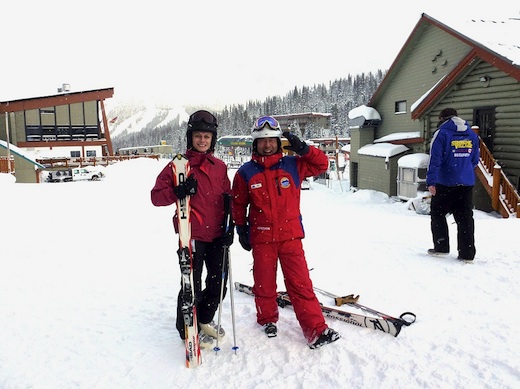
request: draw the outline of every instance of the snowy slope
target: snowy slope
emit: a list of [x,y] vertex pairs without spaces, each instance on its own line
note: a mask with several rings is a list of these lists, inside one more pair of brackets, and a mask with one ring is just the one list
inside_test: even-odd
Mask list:
[[[493,215],[475,211],[477,256],[473,265],[457,262],[453,246],[451,258],[433,258],[424,254],[431,245],[429,217],[408,210],[405,203],[391,201],[385,194],[371,191],[341,192],[337,180],[328,186],[311,183],[311,190],[302,193],[302,214],[307,235],[304,244],[314,285],[337,294],[360,294],[360,302],[396,316],[407,310],[417,314],[417,323],[403,329],[398,338],[330,319],[326,321],[343,336],[338,342],[318,350],[309,350],[291,308],[280,309],[279,336],[268,340],[255,322],[254,300],[249,296],[235,291],[236,333],[238,352],[234,355],[229,296],[224,300],[222,318],[227,334],[219,353],[203,351],[203,364],[193,371],[184,367],[184,346],[175,330],[175,305],[180,279],[171,219],[175,207],[154,208],[150,202],[150,191],[157,175],[167,162],[143,159],[110,165],[105,181],[58,184],[14,184],[4,175],[0,175],[2,209],[0,270],[0,389],[36,388],[252,388],[520,388],[520,336],[515,321],[520,303],[520,249],[515,239],[520,235],[519,220],[504,220]],[[230,248],[234,281],[252,284],[251,257],[237,242]],[[320,295],[321,302],[332,306],[332,299]],[[284,290],[283,277],[279,274],[279,290]],[[450,224],[453,239],[455,226]]]
[[181,107],[169,107],[148,102],[146,103],[129,103],[113,106],[107,113],[108,120],[115,119],[114,123],[109,123],[110,133],[112,138],[116,137],[124,133],[137,133],[147,128],[151,129],[165,126],[174,121],[179,116],[181,121],[187,121],[189,115],[186,112],[185,108]]

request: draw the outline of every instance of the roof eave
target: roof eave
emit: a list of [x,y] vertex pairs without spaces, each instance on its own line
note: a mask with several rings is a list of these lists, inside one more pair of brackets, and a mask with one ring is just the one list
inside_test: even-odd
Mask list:
[[370,99],[367,105],[371,106],[386,87],[387,82],[393,77],[393,70],[396,68],[410,43],[415,39],[418,31],[423,24],[428,23],[434,25],[460,40],[473,47],[469,54],[448,74],[445,80],[439,84],[435,91],[416,108],[412,114],[412,119],[419,119],[424,112],[446,87],[454,82],[465,68],[475,60],[479,58],[491,64],[500,70],[519,81],[520,81],[520,67],[516,66],[508,59],[453,29],[424,13],[414,28],[389,69],[386,75]]
[[104,89],[100,89],[68,93],[64,93],[56,95],[22,99],[0,102],[0,113],[13,112],[17,112],[30,109],[36,109],[46,107],[64,105],[88,101],[104,100],[113,97],[114,92],[114,88],[106,88]]

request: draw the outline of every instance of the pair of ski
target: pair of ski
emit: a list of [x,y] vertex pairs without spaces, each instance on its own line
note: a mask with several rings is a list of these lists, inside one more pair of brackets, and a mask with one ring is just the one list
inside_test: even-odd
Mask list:
[[[176,200],[177,209],[179,240],[179,248],[178,252],[181,275],[181,299],[184,324],[186,355],[186,367],[191,368],[199,366],[202,362],[199,340],[197,313],[195,303],[195,295],[193,281],[193,251],[191,235],[190,206],[190,196],[186,196],[185,198]],[[182,154],[177,154],[172,161],[172,166],[174,182],[174,187],[185,183],[190,173],[190,167],[187,158]]]
[[[402,314],[398,318],[391,316],[357,303],[359,296],[355,297],[352,295],[342,297],[337,296],[318,288],[313,288],[318,292],[328,296],[334,298],[336,306],[340,306],[346,304],[362,311],[371,316],[349,312],[325,306],[321,304],[321,309],[325,317],[337,319],[360,327],[364,327],[384,332],[397,337],[403,326],[408,326],[415,322],[417,316],[409,311]],[[289,296],[286,292],[277,292],[277,302],[280,307],[292,306]],[[253,296],[252,287],[235,281],[234,285],[237,290]]]

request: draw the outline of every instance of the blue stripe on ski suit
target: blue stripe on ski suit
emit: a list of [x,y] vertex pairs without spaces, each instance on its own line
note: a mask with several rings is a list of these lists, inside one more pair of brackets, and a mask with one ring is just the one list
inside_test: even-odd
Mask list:
[[[301,179],[297,168],[295,156],[286,156],[285,158],[281,158],[279,163],[270,167],[269,170],[281,169],[290,174],[298,188],[300,188],[302,179]],[[266,168],[264,166],[257,163],[244,163],[244,168],[239,171],[240,174],[244,179],[247,182],[256,174],[263,172]]]
[[322,151],[312,146],[309,152],[303,156],[286,156],[282,157],[282,153],[269,156],[263,156],[253,155],[252,160],[244,164],[238,171],[233,181],[233,218],[237,226],[249,224],[251,244],[257,243],[280,242],[285,240],[303,238],[304,234],[300,209],[301,183],[304,178],[317,175],[325,171],[328,166],[328,158]]

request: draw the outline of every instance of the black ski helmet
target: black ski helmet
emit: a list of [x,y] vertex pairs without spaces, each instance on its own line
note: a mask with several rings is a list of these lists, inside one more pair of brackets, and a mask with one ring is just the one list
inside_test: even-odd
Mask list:
[[211,142],[210,151],[214,151],[216,143],[217,137],[217,129],[218,125],[217,120],[215,116],[209,112],[205,110],[199,110],[194,113],[189,117],[186,135],[187,141],[187,149],[193,149],[192,139],[192,135],[194,131],[208,132],[212,133],[212,140]]

